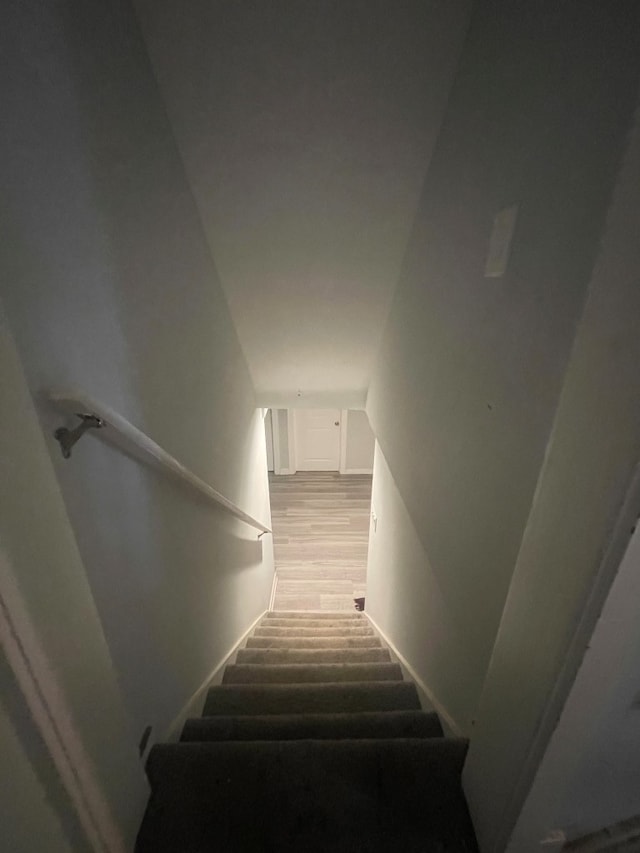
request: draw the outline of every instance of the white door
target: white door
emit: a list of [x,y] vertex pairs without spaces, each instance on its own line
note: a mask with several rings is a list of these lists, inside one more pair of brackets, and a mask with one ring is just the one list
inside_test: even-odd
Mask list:
[[341,411],[336,409],[295,409],[296,469],[304,471],[339,471],[340,457]]

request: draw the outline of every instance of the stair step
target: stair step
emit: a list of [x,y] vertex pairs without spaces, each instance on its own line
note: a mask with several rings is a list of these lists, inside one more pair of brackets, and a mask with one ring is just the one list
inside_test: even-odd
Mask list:
[[320,637],[296,636],[275,637],[252,636],[247,639],[246,648],[289,649],[293,650],[308,649],[337,649],[342,650],[360,648],[382,647],[381,642],[377,636]]
[[416,738],[441,737],[443,733],[437,714],[420,711],[388,711],[380,713],[369,712],[324,714],[292,714],[234,717],[225,716],[191,719],[186,721],[180,741],[271,740],[371,738]]
[[236,663],[241,664],[323,664],[391,662],[389,650],[378,647],[372,648],[332,649],[325,648],[313,649],[242,649],[238,651]]
[[238,685],[226,684],[209,688],[202,716],[225,715],[252,715],[295,713],[332,713],[372,711],[421,710],[419,699],[414,683],[401,681],[385,681],[381,682],[302,684]]
[[333,620],[357,622],[366,620],[362,614],[355,612],[331,611],[324,612],[312,611],[271,611],[266,614],[264,618],[269,620],[281,619],[314,620]]
[[201,853],[206,850],[293,853],[348,853],[363,851],[418,853],[476,853],[473,832],[460,785],[460,774],[467,743],[457,739],[435,739],[319,740],[182,743],[153,746],[147,768],[153,791],[138,838],[135,853]]
[[337,664],[244,664],[227,665],[224,673],[223,684],[250,684],[315,683],[402,681],[402,672],[400,666],[394,663],[339,663]]
[[326,628],[318,628],[296,627],[289,628],[283,627],[266,627],[261,624],[253,631],[253,636],[258,637],[285,637],[294,636],[314,638],[325,637],[340,637],[373,636],[373,630],[369,627],[363,626],[343,628],[330,627]]
[[336,634],[347,628],[367,628],[371,629],[371,625],[366,621],[343,620],[333,619],[309,619],[287,618],[274,618],[270,619],[264,618],[260,623],[260,627],[301,628],[316,628],[320,629],[333,628],[337,628]]

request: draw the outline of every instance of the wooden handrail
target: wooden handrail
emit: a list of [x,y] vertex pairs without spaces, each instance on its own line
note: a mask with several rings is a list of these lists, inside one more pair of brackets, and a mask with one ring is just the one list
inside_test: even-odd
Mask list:
[[[84,426],[92,418],[95,422],[88,425],[98,427],[91,433],[128,454],[171,474],[182,482],[187,484],[233,516],[260,531],[260,535],[271,532],[270,528],[248,514],[184,466],[148,436],[113,410],[80,392],[50,392],[48,396],[52,403],[63,412],[81,417]],[[71,447],[87,428],[83,426],[75,431],[62,429],[56,430],[56,438],[60,442],[66,459],[70,455]]]

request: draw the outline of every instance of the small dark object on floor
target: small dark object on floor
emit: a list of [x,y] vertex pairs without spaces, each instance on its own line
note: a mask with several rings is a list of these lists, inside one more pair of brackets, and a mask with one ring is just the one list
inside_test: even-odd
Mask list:
[[355,605],[355,609],[360,612],[364,611],[365,607],[365,599],[364,597],[360,597],[358,598],[354,598]]

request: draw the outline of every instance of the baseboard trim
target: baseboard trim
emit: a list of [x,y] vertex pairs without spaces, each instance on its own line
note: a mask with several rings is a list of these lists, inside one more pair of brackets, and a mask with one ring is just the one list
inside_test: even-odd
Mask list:
[[[561,849],[573,853],[604,853],[604,851],[626,850],[638,849],[640,841],[640,817],[636,816],[580,838],[573,840]],[[558,835],[564,837],[564,833],[559,831]]]
[[[103,791],[101,781],[96,775],[95,766],[73,721],[73,708],[41,641],[15,579],[19,573],[6,554],[0,554],[0,649],[15,680],[16,688],[31,716],[31,720],[55,769],[71,809],[75,812],[87,849],[104,853],[124,853],[129,848]],[[44,476],[41,468],[35,468],[41,483],[49,484]],[[62,533],[59,541],[65,542]]]
[[398,660],[401,666],[415,683],[419,693],[422,693],[427,703],[433,707],[440,717],[446,729],[450,731],[452,735],[459,737],[465,737],[462,727],[457,722],[447,709],[438,699],[433,692],[425,683],[408,661],[399,651],[395,645],[370,615],[365,610],[364,614],[393,654]]
[[373,468],[358,468],[352,469],[346,468],[340,472],[343,475],[373,475]]
[[[208,688],[221,682],[224,669],[260,621],[268,611],[264,610],[209,674],[188,700],[166,730],[159,742],[175,742],[179,739],[184,723],[188,718],[201,715]],[[148,747],[150,750],[151,743]]]
[[277,589],[277,585],[278,579],[276,569],[274,572],[271,591],[268,608],[268,612],[272,612],[274,610],[274,606]]

